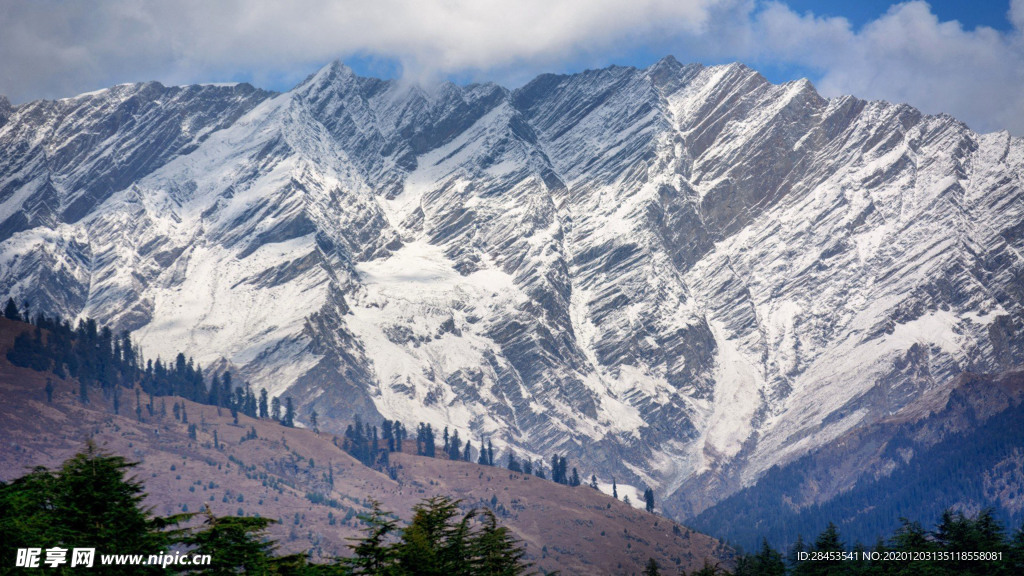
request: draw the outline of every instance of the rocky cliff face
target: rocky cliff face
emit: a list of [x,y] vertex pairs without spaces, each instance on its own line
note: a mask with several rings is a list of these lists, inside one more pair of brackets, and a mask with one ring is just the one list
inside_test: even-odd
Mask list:
[[134,332],[150,356],[186,351],[205,366],[232,366],[254,385],[298,399],[300,420],[312,408],[338,423],[354,413],[453,426],[477,442],[483,437],[538,457],[566,451],[600,477],[651,486],[693,512],[756,480],[764,470],[900,409],[966,370],[996,372],[1024,363],[1024,143],[1004,133],[977,135],[953,118],[926,116],[907,106],[819,96],[806,80],[775,86],[741,64],[705,68],[666,59],[645,70],[615,67],[567,76],[544,75],[514,92],[495,85],[416,87],[356,76],[341,64],[329,65],[286,94],[270,94],[246,86],[166,88],[155,84],[123,86],[62,101],[0,106],[0,288],[47,312],[92,316]]

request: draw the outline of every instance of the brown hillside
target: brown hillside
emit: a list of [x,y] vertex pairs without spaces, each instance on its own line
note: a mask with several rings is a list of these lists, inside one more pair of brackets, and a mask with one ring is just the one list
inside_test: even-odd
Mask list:
[[[81,449],[89,437],[105,449],[139,462],[135,476],[144,483],[154,513],[164,515],[209,506],[217,514],[255,514],[280,520],[270,531],[285,552],[312,550],[319,559],[348,554],[347,539],[361,535],[358,515],[367,511],[371,497],[405,520],[420,499],[440,494],[462,499],[464,508],[489,505],[526,545],[529,560],[545,571],[559,570],[564,574],[639,574],[651,556],[669,573],[700,568],[706,558],[729,565],[732,552],[712,538],[683,528],[667,519],[635,509],[585,486],[573,488],[495,467],[402,454],[391,455],[396,479],[364,466],[332,443],[332,437],[240,415],[236,426],[229,412],[175,397],[156,397],[153,417],[143,407],[141,420],[136,415],[136,393],[122,389],[119,416],[113,413],[113,402],[94,389],[86,406],[78,400],[78,383],[10,365],[5,356],[17,333],[32,327],[0,318],[0,479],[9,480],[38,465],[54,467]],[[173,405],[184,405],[188,421],[199,426],[195,441],[188,437],[188,425],[173,416]],[[52,403],[47,402],[44,388],[48,377],[56,387]],[[243,439],[254,428],[257,440]],[[329,483],[329,470],[334,474],[333,491]],[[149,399],[141,393],[142,406]]]

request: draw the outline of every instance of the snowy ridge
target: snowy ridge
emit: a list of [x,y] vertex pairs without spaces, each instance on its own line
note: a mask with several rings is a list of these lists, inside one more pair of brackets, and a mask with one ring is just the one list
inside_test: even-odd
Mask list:
[[421,88],[357,76],[338,62],[325,67],[288,93],[275,95],[244,85],[175,87],[129,84],[70,99],[11,107],[0,135],[0,285],[44,311],[93,317],[133,331],[150,356],[186,351],[203,366],[231,367],[256,387],[298,399],[300,420],[315,407],[325,428],[341,427],[352,414],[455,427],[476,445],[485,439],[538,459],[565,451],[605,483],[614,474],[622,487],[651,485],[685,511],[698,511],[782,463],[859,426],[898,412],[965,371],[999,371],[1024,363],[1024,144],[1005,133],[977,135],[952,118],[924,116],[912,108],[845,97],[824,100],[806,80],[774,86],[741,64],[703,68],[667,58],[645,70],[617,67],[566,76],[544,75],[514,92],[491,84]]

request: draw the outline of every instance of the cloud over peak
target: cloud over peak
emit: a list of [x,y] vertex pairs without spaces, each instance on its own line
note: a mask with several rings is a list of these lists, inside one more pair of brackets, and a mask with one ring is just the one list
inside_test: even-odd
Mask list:
[[860,97],[907,102],[931,113],[948,112],[983,131],[1005,128],[1024,135],[1024,0],[1012,0],[1008,17],[1014,28],[1007,33],[984,27],[966,29],[955,21],[942,22],[923,0],[896,5],[856,31],[846,19],[795,12],[783,3],[746,0],[383,0],[376,2],[317,0],[279,2],[264,0],[184,1],[171,4],[133,0],[100,0],[90,3],[0,0],[0,91],[16,102],[43,97],[65,96],[118,83],[156,79],[168,83],[240,80],[279,87],[296,83],[326,61],[356,57],[398,62],[405,76],[417,80],[451,76],[523,81],[542,71],[619,63],[641,52],[649,57],[673,53],[683,61],[719,62],[738,59],[755,66],[792,66],[807,71],[824,94],[850,93]]

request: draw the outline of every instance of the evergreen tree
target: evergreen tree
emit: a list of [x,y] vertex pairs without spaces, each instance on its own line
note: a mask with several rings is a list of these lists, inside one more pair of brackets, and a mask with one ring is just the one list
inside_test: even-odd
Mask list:
[[643,576],[660,576],[659,566],[656,561],[652,556],[648,561],[643,572]]
[[390,535],[396,531],[397,521],[381,509],[379,502],[372,500],[372,511],[368,514],[359,516],[360,520],[366,525],[365,536],[354,540],[354,544],[350,545],[354,553],[353,557],[345,560],[345,565],[356,575],[380,575],[397,574],[398,549],[386,542]]
[[450,438],[448,454],[449,459],[453,460],[457,460],[461,459],[462,453],[462,444],[458,434],[458,430],[456,429]]
[[451,576],[470,575],[470,565],[468,561],[467,547],[470,534],[470,521],[475,514],[475,510],[458,521],[458,502],[442,496],[435,496],[415,506],[413,517],[410,523],[402,532],[402,541],[398,549],[399,564],[407,573],[424,575]]
[[259,418],[264,419],[268,418],[269,414],[268,405],[268,394],[266,388],[261,388],[260,393],[258,406],[258,410]]
[[515,472],[522,472],[522,468],[516,458],[514,450],[510,448],[507,456],[507,467],[510,471]]
[[617,485],[615,477],[613,475],[612,480],[612,492],[613,498],[618,499],[618,496]]
[[287,427],[294,427],[294,407],[290,396],[285,398],[285,413],[283,419],[281,420],[281,424]]
[[318,415],[315,409],[312,409],[310,415],[310,424],[312,428],[315,433],[319,434],[318,421]]
[[278,397],[274,397],[271,402],[271,415],[272,419],[276,421],[280,421],[281,417],[281,410],[280,401]]
[[750,556],[741,556],[738,560],[736,569],[734,573],[735,576],[785,576],[786,569],[782,554],[770,547],[766,539],[763,539],[761,549],[756,555]]
[[655,508],[655,496],[652,488],[648,488],[644,490],[645,510],[650,513],[653,513]]
[[4,309],[4,317],[11,320],[20,321],[22,320],[22,318],[13,298],[14,297],[9,297]]
[[[140,483],[125,476],[137,464],[120,457],[101,452],[90,441],[84,451],[68,460],[55,472],[41,468],[8,484],[0,483],[0,551],[3,558],[13,558],[17,548],[90,546],[109,554],[154,554],[166,549],[175,542],[176,533],[164,531],[184,517],[155,518],[143,504],[145,496]],[[162,573],[160,567],[105,566],[106,574]]]
[[789,569],[794,572],[800,564],[800,553],[808,550],[801,534],[798,534],[796,540],[789,550],[787,556],[787,564]]
[[240,573],[251,574],[265,574],[270,572],[271,558],[275,545],[264,538],[267,527],[275,520],[258,517],[216,517],[211,514],[208,507],[203,512],[205,517],[202,529],[185,538],[184,543],[194,547],[192,553],[210,555],[211,565],[202,567],[201,573],[206,575],[227,576]]
[[483,526],[480,532],[471,541],[468,552],[471,559],[471,574],[487,576],[516,576],[527,573],[531,565],[524,562],[525,551],[512,536],[508,528],[498,526],[496,517],[490,510],[484,509],[481,514]]
[[486,444],[484,442],[481,438],[481,448],[477,463],[481,465],[488,465],[488,460]]

